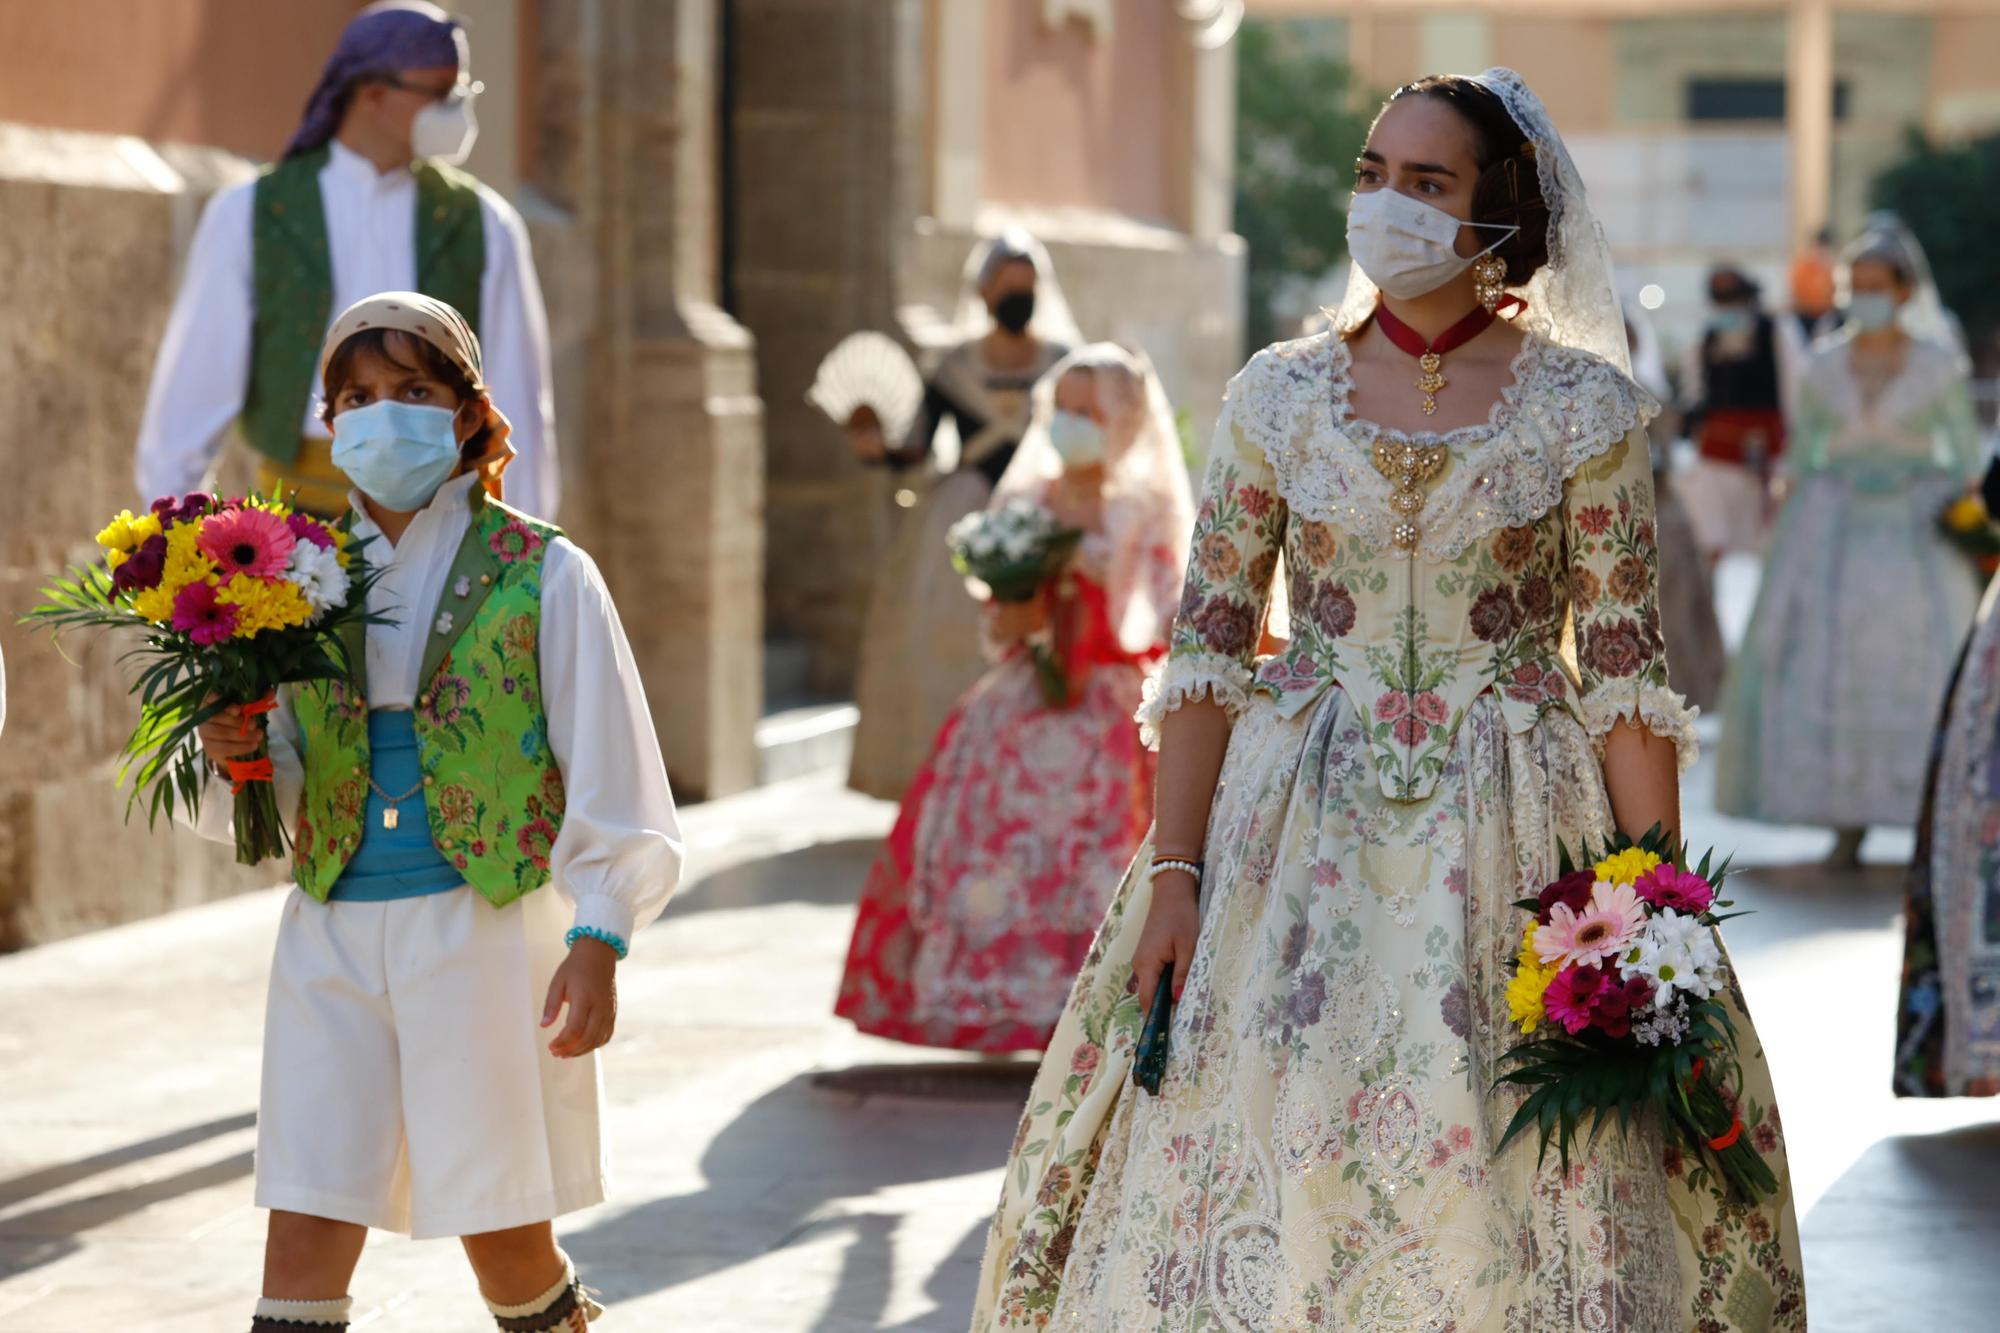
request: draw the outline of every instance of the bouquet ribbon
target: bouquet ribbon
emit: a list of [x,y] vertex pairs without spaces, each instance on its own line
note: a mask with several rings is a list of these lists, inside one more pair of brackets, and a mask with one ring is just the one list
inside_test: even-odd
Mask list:
[[225,765],[232,784],[232,794],[240,794],[249,782],[274,782],[274,761],[268,756],[249,760],[228,760]]
[[[1707,1140],[1707,1147],[1719,1152],[1733,1146],[1739,1139],[1744,1128],[1740,1115],[1732,1117],[1732,1126],[1723,1134]],[[1705,1060],[1697,1057],[1690,1072],[1689,1085],[1690,1089],[1700,1079],[1705,1069]]]
[[[253,782],[274,782],[274,761],[267,755],[246,760],[229,760],[224,763],[232,785],[232,794],[240,794],[246,785]],[[252,727],[249,719],[274,712],[278,704],[274,692],[261,699],[243,706],[244,717],[243,733],[247,735]]]

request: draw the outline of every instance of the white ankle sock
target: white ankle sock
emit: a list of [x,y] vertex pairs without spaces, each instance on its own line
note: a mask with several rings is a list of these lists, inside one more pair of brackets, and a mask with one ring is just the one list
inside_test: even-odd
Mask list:
[[289,1300],[260,1297],[253,1314],[257,1318],[295,1324],[308,1329],[320,1326],[331,1328],[344,1327],[349,1320],[352,1303],[351,1296],[314,1300]]

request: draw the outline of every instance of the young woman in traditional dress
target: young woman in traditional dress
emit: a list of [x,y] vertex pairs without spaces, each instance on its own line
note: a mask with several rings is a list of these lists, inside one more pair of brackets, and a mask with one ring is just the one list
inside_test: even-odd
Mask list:
[[1044,248],[1029,233],[1011,228],[973,253],[967,263],[955,325],[959,337],[927,378],[924,403],[905,441],[885,443],[878,425],[850,422],[850,438],[860,458],[888,467],[903,502],[896,539],[876,580],[865,621],[855,696],[860,710],[849,779],[853,788],[884,799],[901,798],[948,713],[985,668],[978,611],[946,557],[945,534],[956,521],[984,506],[1012,460],[1029,418],[1029,389],[1081,339]]
[[[837,1008],[865,1031],[908,1042],[994,1052],[1044,1047],[1119,876],[1144,837],[1153,802],[1153,761],[1133,720],[1146,670],[1161,657],[1181,578],[1193,509],[1175,423],[1157,378],[1140,355],[1097,343],[1060,362],[1037,389],[1036,421],[997,489],[995,504],[1031,498],[1087,536],[1051,596],[1027,605],[988,608],[989,638],[1000,657],[946,719],[867,881]],[[1047,633],[1068,678],[1066,707],[1049,704],[1022,641]]]
[[1917,819],[1937,705],[1977,606],[1982,585],[1972,565],[1940,532],[1939,514],[1978,474],[1984,451],[1973,417],[1965,360],[1953,341],[1919,244],[1895,219],[1881,216],[1849,250],[1841,269],[1848,316],[1844,329],[1815,350],[1803,379],[1785,472],[1793,481],[1770,550],[1757,605],[1727,685],[1716,804],[1725,813],[1776,823],[1824,825],[1838,830],[1834,861],[1854,865],[1867,825],[1909,825]]
[[[1782,1141],[1762,1049],[1730,986],[1743,1058],[1738,1108],[1780,1188],[1756,1207],[1724,1201],[1712,1174],[1666,1149],[1654,1124],[1602,1135],[1563,1169],[1529,1138],[1495,1153],[1516,1098],[1494,1082],[1512,1034],[1503,992],[1521,918],[1513,902],[1556,878],[1558,846],[1679,824],[1677,771],[1695,749],[1688,711],[1668,687],[1656,605],[1647,395],[1632,383],[1606,248],[1565,145],[1517,74],[1497,70],[1409,84],[1383,108],[1359,163],[1348,238],[1360,272],[1332,332],[1265,349],[1232,383],[1218,428],[1168,667],[1142,718],[1161,740],[1155,837],[1117,895],[1045,1059],[1007,1169],[973,1322],[976,1329],[1201,1330],[1389,1329],[1762,1333],[1805,1328],[1801,1270]],[[1179,992],[1159,1094],[1131,1087],[1132,1044],[1157,978],[1169,971]],[[1280,549],[1291,574],[1292,639],[1284,654],[1259,664],[1250,655]],[[1493,319],[1508,294],[1527,302],[1512,321]]]

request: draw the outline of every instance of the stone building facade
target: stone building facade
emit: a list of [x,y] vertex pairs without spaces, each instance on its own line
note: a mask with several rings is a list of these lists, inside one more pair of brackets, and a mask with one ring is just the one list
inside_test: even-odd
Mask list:
[[[1240,354],[1241,257],[1227,226],[1233,94],[1231,53],[1193,46],[1173,4],[1133,0],[458,0],[472,37],[482,135],[469,168],[513,199],[529,222],[549,310],[566,499],[559,519],[605,570],[644,674],[669,770],[683,798],[725,794],[757,782],[766,657],[804,665],[784,687],[837,699],[851,685],[862,607],[895,512],[886,492],[802,398],[820,356],[857,327],[897,331],[916,351],[955,301],[960,263],[981,234],[1024,220],[1047,239],[1085,331],[1145,345],[1192,417],[1206,423]],[[281,31],[266,0],[79,0],[0,12],[0,390],[13,407],[0,426],[0,630],[12,706],[0,747],[0,950],[270,883],[274,869],[238,870],[223,849],[124,819],[113,756],[134,715],[110,645],[78,645],[70,663],[12,622],[50,572],[91,554],[90,533],[133,496],[130,457],[148,374],[187,242],[206,197],[278,151],[353,0],[287,0]],[[1028,97],[1070,107],[1071,133],[1017,110]]]

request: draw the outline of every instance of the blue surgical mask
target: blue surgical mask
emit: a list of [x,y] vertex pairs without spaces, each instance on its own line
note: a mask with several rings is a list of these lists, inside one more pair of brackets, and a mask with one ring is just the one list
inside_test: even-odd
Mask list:
[[1848,316],[1859,330],[1877,331],[1891,327],[1897,321],[1898,305],[1893,294],[1884,292],[1856,292],[1849,298]]
[[333,420],[332,463],[364,493],[389,510],[408,513],[424,508],[458,465],[461,449],[454,430],[454,414],[450,409],[384,401],[340,413]]
[[1750,308],[1739,306],[1725,306],[1715,309],[1711,319],[1711,326],[1718,332],[1727,334],[1747,332],[1753,325],[1753,317]]

